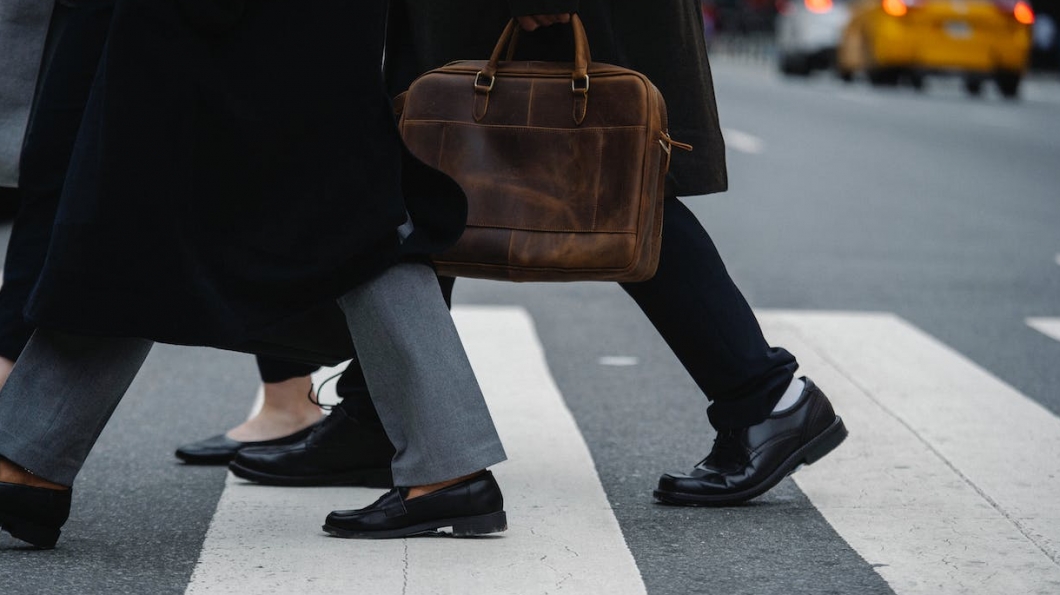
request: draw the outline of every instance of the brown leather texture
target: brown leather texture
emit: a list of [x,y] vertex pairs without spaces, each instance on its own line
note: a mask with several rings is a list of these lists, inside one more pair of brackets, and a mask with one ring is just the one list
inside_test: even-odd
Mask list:
[[[651,278],[657,268],[661,234],[664,181],[672,145],[666,130],[666,112],[662,96],[646,77],[629,69],[588,61],[587,45],[573,63],[498,61],[505,39],[503,35],[491,61],[458,61],[420,76],[396,103],[401,134],[410,151],[421,160],[455,179],[468,196],[468,224],[457,244],[434,258],[439,274],[513,281],[565,281],[596,280],[634,282]],[[512,37],[514,24],[504,34]]]

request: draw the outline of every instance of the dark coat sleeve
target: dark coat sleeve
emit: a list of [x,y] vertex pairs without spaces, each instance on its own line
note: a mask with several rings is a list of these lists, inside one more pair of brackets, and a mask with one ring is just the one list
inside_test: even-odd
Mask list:
[[542,14],[550,14],[569,13],[576,12],[579,7],[579,0],[507,0],[513,17]]

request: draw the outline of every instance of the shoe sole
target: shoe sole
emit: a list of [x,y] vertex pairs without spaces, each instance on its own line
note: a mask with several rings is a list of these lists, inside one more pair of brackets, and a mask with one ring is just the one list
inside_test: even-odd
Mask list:
[[392,475],[390,469],[367,469],[337,474],[310,476],[284,476],[265,473],[254,470],[241,465],[237,462],[231,462],[228,469],[238,477],[264,485],[290,487],[354,486],[360,486],[374,488],[388,488],[393,487]]
[[5,515],[0,515],[0,530],[8,532],[13,537],[41,549],[51,549],[55,547],[61,532],[59,529],[44,526],[31,522],[9,517]]
[[507,530],[506,512],[501,511],[484,515],[437,520],[421,523],[404,528],[378,531],[352,531],[326,524],[322,527],[325,532],[333,536],[342,538],[381,539],[397,538],[428,534],[434,534],[440,529],[448,527],[452,529],[452,537],[463,537],[478,536],[502,532]]
[[187,455],[178,453],[174,456],[186,465],[201,466],[221,466],[229,464],[234,459],[236,452],[230,455],[208,456],[203,456]]
[[783,479],[794,472],[802,465],[810,465],[821,459],[841,444],[849,434],[838,415],[831,425],[805,445],[794,452],[779,465],[777,469],[762,482],[748,489],[730,494],[718,495],[705,495],[655,490],[652,494],[656,500],[663,504],[684,506],[718,507],[739,504],[759,496],[774,487]]

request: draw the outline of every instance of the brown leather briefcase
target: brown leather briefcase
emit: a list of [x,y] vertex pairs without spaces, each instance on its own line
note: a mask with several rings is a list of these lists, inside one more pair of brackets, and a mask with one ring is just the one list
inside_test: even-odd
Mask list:
[[[396,102],[401,134],[412,154],[455,179],[467,194],[469,211],[466,230],[454,246],[434,259],[440,274],[512,281],[562,281],[599,280],[632,282],[650,279],[657,269],[662,223],[663,188],[672,148],[692,149],[668,136],[665,105],[661,94],[644,75],[628,69],[591,61],[584,28],[574,14],[575,62],[511,62],[519,31],[514,19],[505,29],[489,61],[458,61],[421,75]],[[500,61],[506,47],[508,60]]]

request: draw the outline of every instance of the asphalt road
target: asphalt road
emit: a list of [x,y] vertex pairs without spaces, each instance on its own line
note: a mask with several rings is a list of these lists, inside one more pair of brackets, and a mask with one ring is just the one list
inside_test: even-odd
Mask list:
[[[716,241],[735,279],[756,309],[894,312],[1056,414],[1060,412],[1060,343],[1027,326],[1026,318],[1060,316],[1060,82],[1032,81],[1020,102],[965,98],[953,82],[930,80],[927,93],[843,85],[827,77],[785,81],[763,65],[721,61],[714,66],[721,118],[729,144],[730,192],[686,200]],[[648,322],[619,288],[610,284],[529,285],[460,281],[455,294],[458,305],[520,305],[532,316],[552,373],[588,445],[607,496],[651,595],[695,593],[892,593],[892,587],[832,526],[791,479],[748,506],[721,510],[677,509],[653,505],[649,494],[660,472],[687,469],[709,450],[713,435],[702,413],[707,403]],[[182,593],[188,583],[226,479],[223,469],[181,467],[170,454],[178,443],[221,431],[243,419],[257,385],[251,358],[212,350],[158,346],[104,433],[75,488],[75,509],[57,551],[28,551],[6,537],[0,539],[0,593]],[[602,366],[604,356],[636,357],[637,366]],[[355,564],[356,547],[350,543],[349,557],[318,561],[322,565]]]

